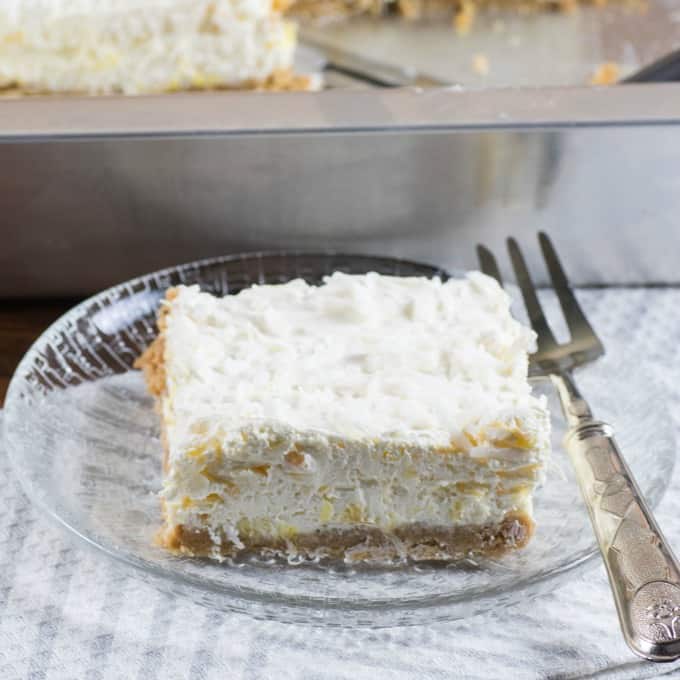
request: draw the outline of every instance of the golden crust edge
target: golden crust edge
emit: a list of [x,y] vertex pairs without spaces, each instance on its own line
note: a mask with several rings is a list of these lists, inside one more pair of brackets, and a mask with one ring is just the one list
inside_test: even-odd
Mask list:
[[321,555],[334,559],[338,558],[352,561],[373,560],[391,560],[405,556],[415,561],[430,560],[455,560],[471,555],[495,557],[524,547],[532,537],[535,524],[526,512],[512,511],[505,516],[501,522],[495,525],[450,527],[430,527],[417,523],[401,525],[389,533],[367,525],[338,529],[324,529],[297,535],[293,538],[242,537],[243,547],[238,547],[221,534],[219,542],[214,541],[214,533],[205,528],[190,528],[179,525],[164,528],[157,537],[158,544],[175,553],[199,557],[235,557],[242,554],[274,554],[280,556],[301,555],[309,557]]
[[[133,368],[142,370],[148,391],[156,400],[156,410],[161,414],[163,400],[167,395],[165,361],[165,338],[164,334],[167,323],[166,318],[170,310],[169,305],[162,303],[158,310],[156,324],[159,332],[156,337],[133,363]],[[161,425],[161,439],[163,451],[162,465],[164,471],[167,471],[169,452],[167,435],[164,418],[160,417]],[[167,290],[164,298],[164,302],[170,302],[176,298],[179,292],[177,288],[173,287]]]
[[[271,92],[302,92],[314,90],[314,77],[304,74],[299,74],[291,69],[280,69],[263,79],[249,79],[234,85],[212,86],[203,88],[193,87],[166,89],[155,91],[145,91],[137,94],[124,96],[134,96],[154,94],[171,94],[191,92],[195,93],[256,91]],[[124,95],[122,91],[114,91],[90,92],[82,90],[46,90],[38,88],[32,88],[13,82],[0,87],[0,97],[10,98],[70,96],[81,96]]]

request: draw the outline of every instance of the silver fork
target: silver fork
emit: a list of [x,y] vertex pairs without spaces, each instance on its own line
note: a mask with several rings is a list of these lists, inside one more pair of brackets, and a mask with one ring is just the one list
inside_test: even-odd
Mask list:
[[[594,418],[586,401],[577,388],[572,377],[573,369],[604,355],[604,348],[584,314],[570,286],[552,243],[545,233],[539,233],[540,246],[571,335],[569,342],[561,344],[556,341],[544,314],[520,248],[514,239],[508,239],[508,248],[512,264],[532,326],[537,335],[537,350],[530,358],[530,374],[550,377],[557,389],[568,426],[564,444],[571,458],[607,570],[623,633],[627,643],[636,654],[654,661],[669,661],[680,657],[680,566],[654,519],[616,443],[612,427]],[[482,271],[502,282],[495,256],[481,244],[477,250]]]

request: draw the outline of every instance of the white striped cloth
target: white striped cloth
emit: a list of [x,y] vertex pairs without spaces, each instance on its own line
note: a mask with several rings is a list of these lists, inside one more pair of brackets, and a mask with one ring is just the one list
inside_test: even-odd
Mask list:
[[[363,629],[325,629],[257,621],[215,611],[161,593],[134,578],[105,557],[76,546],[64,532],[38,515],[13,479],[5,454],[0,453],[0,680],[143,679],[318,679],[350,680],[464,678],[562,679],[579,678],[630,679],[680,675],[680,662],[658,665],[636,659],[623,644],[602,563],[547,595],[515,607],[449,624],[372,631]],[[588,313],[612,354],[625,350],[628,355],[647,358],[656,377],[666,383],[671,396],[676,432],[680,423],[680,289],[611,289],[582,291],[580,295]],[[657,515],[662,526],[680,552],[680,479],[677,473]]]

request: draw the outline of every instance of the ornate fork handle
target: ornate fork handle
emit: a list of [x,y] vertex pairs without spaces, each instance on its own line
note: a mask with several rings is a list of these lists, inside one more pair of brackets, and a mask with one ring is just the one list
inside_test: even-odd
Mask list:
[[569,428],[565,438],[565,446],[572,460],[578,480],[604,560],[623,632],[628,643],[637,654],[655,661],[671,660],[680,656],[680,565],[669,547],[646,504],[632,475],[619,450],[611,426],[594,419],[587,404],[576,387],[569,372],[551,376],[558,390]]

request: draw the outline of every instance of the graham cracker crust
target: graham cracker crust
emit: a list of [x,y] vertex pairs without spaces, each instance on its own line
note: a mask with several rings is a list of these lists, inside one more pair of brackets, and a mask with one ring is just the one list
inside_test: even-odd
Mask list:
[[[281,69],[272,73],[266,78],[257,80],[251,79],[234,86],[214,86],[203,88],[194,87],[162,89],[158,91],[141,92],[135,95],[126,96],[136,96],[146,94],[171,94],[191,92],[197,93],[253,91],[276,92],[300,92],[314,90],[315,79],[308,75],[295,73],[292,69]],[[0,86],[0,97],[5,98],[78,96],[97,96],[101,93],[93,93],[85,91],[54,91],[29,88],[16,83]],[[106,92],[106,94],[124,94],[121,92]]]
[[[168,306],[161,305],[157,314],[157,325],[159,332],[157,336],[138,358],[133,362],[133,367],[142,370],[149,393],[156,398],[156,409],[160,416],[162,399],[166,391],[166,378],[164,353],[165,349],[165,340],[163,334],[166,327],[166,317],[169,311]],[[161,439],[163,450],[162,469],[167,472],[169,451],[164,419],[160,417],[161,423]],[[166,291],[165,300],[170,301],[176,297],[177,293],[176,288],[171,288]]]
[[232,557],[250,553],[283,556],[294,554],[309,558],[320,557],[350,561],[390,561],[405,557],[413,561],[456,560],[472,555],[497,557],[507,552],[525,547],[534,532],[534,522],[526,513],[514,512],[508,514],[498,525],[450,527],[433,527],[416,523],[403,525],[388,533],[367,524],[349,528],[322,528],[314,532],[302,534],[284,540],[257,536],[241,537],[243,547],[237,547],[220,531],[218,542],[208,529],[185,527],[181,525],[165,528],[158,537],[160,545],[176,553],[200,557]]
[[[156,398],[160,398],[165,393],[166,387],[165,358],[164,359],[165,342],[163,334],[167,326],[166,317],[169,311],[167,306],[161,305],[158,311],[156,323],[159,333],[151,343],[135,361],[133,367],[143,371],[148,391]],[[170,302],[178,295],[177,288],[171,288],[166,291],[165,301]]]

